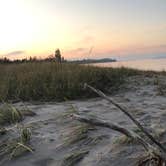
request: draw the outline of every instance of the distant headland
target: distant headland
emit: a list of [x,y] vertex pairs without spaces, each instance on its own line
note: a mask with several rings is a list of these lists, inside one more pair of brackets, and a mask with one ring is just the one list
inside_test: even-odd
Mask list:
[[110,62],[114,62],[118,61],[115,59],[107,58],[104,58],[100,59],[88,59],[76,60],[72,60],[71,62],[71,60],[67,62],[73,63],[84,64],[97,63],[105,63]]

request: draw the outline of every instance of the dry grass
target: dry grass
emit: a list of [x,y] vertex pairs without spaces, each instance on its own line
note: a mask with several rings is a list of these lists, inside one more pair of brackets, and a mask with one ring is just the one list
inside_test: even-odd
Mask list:
[[90,84],[99,89],[103,90],[104,92],[108,92],[119,88],[125,81],[126,77],[142,73],[142,72],[136,70],[124,68],[120,68],[116,69],[112,68],[103,68],[73,64],[66,63],[64,64],[58,64],[54,62],[30,62],[32,63],[12,64],[0,64],[0,100],[5,101],[11,100],[38,101],[38,100],[43,101],[61,101],[67,99],[75,99],[82,98],[91,97],[95,96],[94,93],[84,90],[82,84],[86,82]]
[[18,130],[19,131],[18,135],[19,135],[18,137],[13,139],[11,138],[8,140],[0,143],[0,158],[5,158],[10,159],[18,157],[22,155],[26,152],[33,152],[32,148],[30,146],[31,133],[30,129],[26,128],[27,127],[23,127]]
[[27,108],[26,107],[22,109],[18,109],[13,106],[10,104],[5,103],[1,105],[0,108],[0,125],[10,124],[17,123],[18,123],[23,120],[25,116],[35,116],[36,114]]
[[[30,147],[31,133],[30,129],[26,127],[25,127],[18,122],[21,122],[22,121],[24,117],[24,112],[26,116],[33,116],[32,111],[28,110],[29,109],[21,110],[20,110],[16,108],[9,104],[2,104],[0,108],[0,125],[1,125],[0,129],[0,133],[1,137],[9,132],[9,133],[12,132],[16,133],[11,137],[9,137],[4,141],[0,141],[0,161],[6,158],[6,159],[10,159],[21,156],[23,154],[26,152],[32,152],[32,148]],[[8,124],[12,125],[9,127],[3,126],[7,124]]]
[[156,76],[154,80],[154,84],[156,87],[157,95],[165,96],[166,94],[166,87],[165,76],[163,79],[161,76],[161,78],[158,76]]
[[157,91],[158,93],[156,94],[163,96],[165,96],[166,94],[166,84],[162,83],[160,83],[157,87]]
[[22,119],[23,121],[23,116],[21,112],[19,112],[21,111],[17,109],[11,105],[7,104],[3,104],[3,106],[1,106],[0,111],[0,125],[15,123],[17,123],[21,121]]
[[151,153],[146,153],[142,155],[140,156],[142,157],[139,157],[137,162],[136,163],[137,166],[165,166],[166,162],[166,161],[159,156],[155,154]]
[[79,160],[81,160],[90,152],[88,151],[78,151],[74,152],[66,156],[62,164],[62,166],[73,166],[79,162],[81,161]]
[[68,129],[70,130],[67,134],[66,136],[65,134],[64,140],[64,144],[67,145],[72,145],[70,144],[78,143],[80,141],[88,138],[88,131],[91,127],[89,125],[85,124],[80,124],[78,125],[77,123],[77,125],[70,128]]
[[129,144],[134,143],[134,140],[124,135],[123,135],[121,136],[120,136],[114,139],[113,145],[114,144],[115,146],[124,145],[122,144],[126,145]]
[[0,127],[0,135],[2,135],[6,134],[7,131],[6,128],[2,127]]

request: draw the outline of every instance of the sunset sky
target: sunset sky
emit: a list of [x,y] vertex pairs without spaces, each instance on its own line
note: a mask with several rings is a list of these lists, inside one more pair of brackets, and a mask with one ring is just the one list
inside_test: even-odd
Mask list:
[[[0,57],[7,57],[12,59],[33,56],[43,57],[54,53],[55,48],[60,48],[65,58],[69,59],[114,57],[117,58],[125,57],[134,58],[159,57],[166,56],[166,0],[0,0]],[[89,53],[91,49],[91,55]]]

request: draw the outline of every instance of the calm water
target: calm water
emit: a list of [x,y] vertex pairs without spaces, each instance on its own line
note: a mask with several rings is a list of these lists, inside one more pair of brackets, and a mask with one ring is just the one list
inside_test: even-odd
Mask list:
[[127,61],[112,62],[110,63],[100,63],[92,64],[96,66],[107,67],[128,67],[136,69],[145,70],[163,71],[164,69],[166,72],[166,59],[145,59],[147,60],[143,60]]

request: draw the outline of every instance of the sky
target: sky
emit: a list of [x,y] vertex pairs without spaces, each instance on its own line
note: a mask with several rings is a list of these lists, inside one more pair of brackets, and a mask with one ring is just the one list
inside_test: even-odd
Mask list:
[[13,59],[28,57],[30,56],[45,57],[54,53],[55,49],[59,48],[66,59],[100,58],[108,57],[113,58],[123,58],[127,57],[133,59],[145,58],[149,56],[156,58],[166,56],[166,0],[0,0],[0,57],[7,57]]

